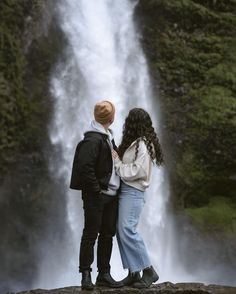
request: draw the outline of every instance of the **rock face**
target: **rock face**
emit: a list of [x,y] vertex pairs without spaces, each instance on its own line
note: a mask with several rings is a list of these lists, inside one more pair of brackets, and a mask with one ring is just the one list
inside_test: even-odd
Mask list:
[[175,193],[176,204],[181,207],[202,206],[208,204],[210,198],[217,196],[222,196],[235,201],[235,192],[236,182],[234,177],[235,173],[236,161],[234,154],[236,153],[236,124],[234,118],[236,114],[236,76],[235,67],[236,63],[235,36],[236,32],[235,1],[229,0],[216,1],[190,0],[179,1],[167,0],[140,0],[137,9],[137,21],[143,31],[143,44],[150,66],[155,87],[160,86],[159,91],[161,95],[163,135],[166,143],[165,150],[166,158]]
[[[183,283],[173,284],[169,282],[165,282],[167,283],[163,283],[151,286],[150,288],[140,290],[128,287],[118,289],[100,288],[95,288],[95,290],[89,292],[96,294],[101,293],[126,294],[145,293],[149,294],[153,293],[168,294],[176,293],[181,294],[192,294],[190,293],[197,294],[236,294],[236,287],[232,287],[215,285],[209,285],[207,286],[203,284],[199,283]],[[68,287],[64,288],[47,290],[40,289],[28,291],[20,292],[16,293],[18,294],[63,294],[90,293],[87,291],[82,291],[80,287]],[[12,292],[10,294],[17,294]]]
[[59,51],[63,50],[63,38],[58,29],[57,22],[53,13],[53,9],[48,6],[50,1],[37,1],[25,0],[19,1],[5,0],[0,2],[0,151],[0,220],[1,224],[0,233],[1,237],[0,248],[1,263],[0,270],[0,293],[19,288],[32,288],[31,282],[37,274],[40,260],[39,254],[43,244],[51,243],[52,239],[64,238],[66,204],[62,188],[59,183],[54,183],[48,169],[50,153],[50,144],[47,131],[52,111],[52,106],[49,89],[50,73],[56,63]]
[[[227,268],[218,276],[231,277],[230,284],[235,279],[236,243],[236,183],[234,174],[236,169],[236,119],[236,71],[236,53],[235,40],[236,30],[236,1],[226,0],[219,1],[209,0],[185,0],[181,1],[167,0],[140,0],[137,5],[136,20],[142,32],[142,42],[149,64],[156,91],[160,93],[163,137],[166,165],[170,175],[172,193],[171,202],[175,207],[176,223],[180,238],[178,246],[182,261],[190,271],[200,267],[203,271],[203,264],[211,263],[210,268]],[[187,251],[188,256],[184,262]]]

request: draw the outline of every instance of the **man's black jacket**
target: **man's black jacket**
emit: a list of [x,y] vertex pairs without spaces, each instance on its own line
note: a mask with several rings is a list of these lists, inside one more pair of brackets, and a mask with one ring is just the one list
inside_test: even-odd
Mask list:
[[[79,142],[76,149],[73,163],[71,179],[70,186],[71,189],[87,191],[93,193],[99,193],[101,189],[106,190],[108,186],[112,172],[112,168],[113,162],[112,160],[111,149],[107,140],[108,139],[108,135],[92,131],[85,133],[83,140]],[[116,149],[116,147],[113,140],[113,148]]]

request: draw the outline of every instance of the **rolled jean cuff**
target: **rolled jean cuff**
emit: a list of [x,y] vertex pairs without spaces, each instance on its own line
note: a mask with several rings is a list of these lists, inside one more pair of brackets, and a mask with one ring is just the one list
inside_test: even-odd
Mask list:
[[92,272],[92,268],[90,267],[86,268],[79,268],[79,272],[81,273],[85,271],[87,271]]

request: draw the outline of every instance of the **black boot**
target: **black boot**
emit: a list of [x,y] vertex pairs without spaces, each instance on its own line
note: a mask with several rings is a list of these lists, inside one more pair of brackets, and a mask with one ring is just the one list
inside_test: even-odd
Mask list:
[[139,272],[135,272],[131,273],[130,270],[128,276],[121,281],[122,282],[124,286],[130,286],[134,284],[134,283],[139,281],[141,278],[140,274]]
[[99,273],[96,280],[96,286],[103,286],[113,288],[119,288],[123,286],[124,286],[122,282],[118,282],[113,279],[110,274],[111,273]]
[[81,285],[82,290],[93,290],[94,286],[94,285],[91,280],[91,275],[90,270],[86,270],[82,272],[82,276]]
[[140,281],[137,282],[132,285],[134,286],[132,287],[141,289],[142,288],[146,288],[150,287],[150,285],[158,280],[159,278],[158,274],[156,272],[152,266],[143,270],[143,275]]

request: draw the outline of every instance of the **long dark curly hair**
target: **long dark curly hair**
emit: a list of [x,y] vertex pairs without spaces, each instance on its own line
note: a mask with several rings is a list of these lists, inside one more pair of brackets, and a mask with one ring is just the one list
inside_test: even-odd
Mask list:
[[145,110],[141,108],[133,108],[129,113],[125,121],[123,128],[123,134],[122,141],[118,149],[118,154],[122,160],[124,154],[126,150],[131,144],[133,142],[137,139],[134,161],[137,157],[139,147],[139,143],[142,139],[147,146],[148,152],[151,158],[158,166],[162,165],[164,161],[163,159],[163,155],[159,141],[156,133],[152,125],[152,121],[149,114]]

